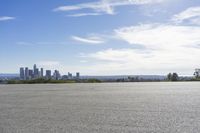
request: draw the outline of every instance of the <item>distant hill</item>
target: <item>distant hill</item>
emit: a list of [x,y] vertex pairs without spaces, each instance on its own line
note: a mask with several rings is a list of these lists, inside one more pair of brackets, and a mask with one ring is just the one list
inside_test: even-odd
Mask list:
[[116,75],[114,76],[81,76],[81,79],[88,79],[93,78],[101,80],[112,80],[123,79],[127,79],[129,77],[137,77],[141,79],[150,80],[162,80],[166,79],[166,76],[160,75]]
[[19,77],[19,74],[6,74],[2,73],[2,75],[0,72],[0,77]]

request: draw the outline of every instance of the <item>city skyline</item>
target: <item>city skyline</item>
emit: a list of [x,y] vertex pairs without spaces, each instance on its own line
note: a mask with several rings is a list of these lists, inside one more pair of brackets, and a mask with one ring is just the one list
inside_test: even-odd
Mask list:
[[0,9],[0,48],[0,55],[1,59],[0,64],[0,73],[18,73],[20,66],[32,66],[33,62],[42,68],[46,68],[46,70],[53,70],[57,69],[62,73],[66,74],[69,72],[75,73],[78,71],[83,75],[165,75],[169,72],[176,72],[180,75],[192,75],[195,69],[200,67],[200,1],[198,0],[113,0],[83,0],[70,1],[62,0],[58,1],[54,0],[50,1],[46,0],[41,1],[37,0],[21,0],[17,1],[1,0]]
[[[44,79],[52,79],[56,80],[67,79],[79,79],[80,77],[80,73],[78,72],[77,71],[75,76],[74,77],[72,73],[68,72],[68,74],[63,74],[63,75],[58,71],[60,70],[54,69],[54,71],[50,70],[49,70],[42,68],[38,68],[36,64],[34,64],[31,70],[30,68],[26,66],[27,67],[20,67],[19,70],[19,79],[22,80],[30,80],[43,78]],[[44,74],[44,69],[45,71],[45,72]]]

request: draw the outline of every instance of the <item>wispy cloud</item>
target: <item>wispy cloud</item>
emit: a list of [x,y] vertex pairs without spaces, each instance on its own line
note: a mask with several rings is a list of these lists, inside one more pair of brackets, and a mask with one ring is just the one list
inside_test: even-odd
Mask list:
[[49,46],[60,46],[58,45],[62,46],[60,45],[65,45],[68,43],[66,42],[61,42],[57,41],[59,42],[53,42],[45,41],[41,42],[43,41],[39,42],[32,42],[20,41],[15,43],[18,45],[25,46],[46,46],[44,45]]
[[0,21],[7,21],[15,19],[15,17],[5,16],[0,16]]
[[105,0],[101,0],[103,1],[95,2],[85,3],[76,5],[68,6],[62,6],[58,7],[55,9],[53,10],[56,11],[72,11],[76,10],[89,9],[94,10],[96,12],[102,12],[108,14],[114,14],[113,8],[109,5],[111,4]]
[[186,74],[198,65],[197,62],[200,62],[200,51],[199,47],[200,41],[200,26],[182,26],[178,25],[153,23],[144,24],[127,27],[122,27],[118,29],[114,30],[115,36],[119,39],[126,42],[131,45],[139,44],[145,47],[145,49],[135,49],[131,48],[121,49],[107,49],[98,51],[91,53],[86,53],[81,55],[81,57],[88,60],[92,59],[92,62],[96,64],[91,66],[91,70],[95,69],[101,72],[114,72],[114,73],[118,71],[126,73],[131,72],[135,73],[143,71],[142,72],[147,74],[155,72],[156,73],[165,74],[169,71],[175,71],[179,72],[184,71]]
[[[92,58],[103,61],[114,62],[125,62],[129,60],[130,61],[141,59],[141,57],[146,58],[149,53],[147,52],[142,51],[134,49],[130,49],[126,48],[128,49],[108,49],[100,51],[94,53],[86,54],[82,54],[81,57],[87,57]],[[137,56],[140,55],[142,56]]]
[[143,24],[135,26],[125,27],[115,30],[116,36],[118,36],[118,38],[127,42],[130,44],[140,44],[150,49],[174,49],[182,47],[195,45],[200,44],[200,27],[196,26],[180,26],[168,24],[156,24],[152,23],[154,24]]
[[25,46],[32,46],[33,44],[29,42],[24,42],[23,41],[15,43],[18,45]]
[[87,9],[92,10],[96,13],[107,14],[111,15],[115,14],[115,7],[121,6],[136,5],[152,4],[159,3],[167,0],[99,0],[101,1],[85,3],[75,5],[63,6],[58,7],[53,10],[56,11],[78,11],[83,9]]
[[87,37],[83,38],[85,37],[72,36],[72,38],[71,36],[72,40],[77,41],[81,43],[92,44],[101,44],[105,42],[102,38],[93,36]]
[[200,6],[196,7],[191,7],[180,13],[173,16],[172,21],[176,22],[177,23],[181,23],[185,21],[187,21],[192,24],[198,24],[199,26],[200,22]]
[[66,16],[73,17],[77,17],[90,16],[94,16],[103,15],[100,13],[77,13],[79,14],[74,14],[68,15]]

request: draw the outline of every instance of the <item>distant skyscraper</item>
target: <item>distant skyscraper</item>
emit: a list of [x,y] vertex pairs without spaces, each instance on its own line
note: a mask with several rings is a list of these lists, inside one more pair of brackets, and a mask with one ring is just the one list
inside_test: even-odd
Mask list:
[[43,68],[41,68],[40,73],[40,77],[41,77],[45,76],[43,74]]
[[39,69],[37,67],[34,71],[34,78],[39,78]]
[[58,70],[55,70],[53,76],[54,79],[57,80],[61,79],[61,76]]
[[68,73],[68,79],[72,79],[73,77],[71,73],[69,71]]
[[29,70],[27,66],[25,69],[25,79],[28,80],[29,78]]
[[36,64],[34,64],[33,69],[33,71],[36,70],[37,67]]
[[79,79],[80,77],[80,73],[78,71],[76,74],[76,78]]
[[25,78],[24,68],[22,66],[20,69],[20,79],[22,80],[26,79]]
[[29,79],[30,79],[34,78],[33,71],[34,70],[29,70]]
[[64,80],[68,80],[68,75],[63,75],[62,78]]
[[36,72],[38,72],[36,64],[34,64],[33,69],[34,78],[36,78],[38,73]]
[[51,70],[46,70],[46,77],[47,79],[51,79]]
[[[44,69],[42,68],[38,69],[36,65],[37,64],[34,64],[33,69],[34,70],[27,68],[29,67],[24,67],[26,68],[22,67],[20,69],[20,79],[23,80],[30,80],[34,79],[43,78],[44,76]],[[58,70],[55,70],[52,76],[51,70],[46,70],[46,73],[45,78],[48,79],[49,79],[53,78],[57,80],[61,79],[61,75]],[[70,72],[69,75],[70,79],[72,79],[72,75]]]

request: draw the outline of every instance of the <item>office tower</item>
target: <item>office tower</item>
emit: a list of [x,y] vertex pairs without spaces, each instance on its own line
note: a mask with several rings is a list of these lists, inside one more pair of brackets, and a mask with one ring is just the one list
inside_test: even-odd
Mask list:
[[43,77],[43,68],[41,68],[40,73],[40,77]]
[[76,79],[79,79],[80,77],[80,73],[78,71],[76,74]]
[[63,75],[62,78],[62,80],[68,80],[68,75]]
[[58,70],[55,70],[53,76],[54,79],[57,80],[61,79],[61,76]]
[[37,70],[36,70],[37,68],[36,64],[34,64],[33,69],[34,78],[38,77],[37,76]]
[[69,71],[68,73],[68,79],[72,79],[73,77],[71,73]]
[[34,64],[33,69],[34,72],[37,68],[36,64]]
[[41,73],[42,72],[38,71],[38,78],[41,78]]
[[34,78],[39,78],[39,69],[37,67],[34,71]]
[[25,78],[24,68],[22,66],[20,69],[20,80],[24,80]]
[[25,69],[25,79],[28,80],[29,78],[29,70],[27,66]]
[[46,77],[47,79],[51,79],[51,70],[46,70]]
[[29,70],[29,79],[33,79],[34,78],[33,71],[34,70]]

